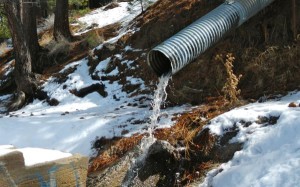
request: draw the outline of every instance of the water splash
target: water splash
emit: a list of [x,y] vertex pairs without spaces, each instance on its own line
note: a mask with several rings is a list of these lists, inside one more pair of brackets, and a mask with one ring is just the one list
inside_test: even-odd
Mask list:
[[122,187],[125,187],[132,186],[133,183],[135,178],[138,177],[138,172],[141,167],[144,163],[147,153],[150,147],[156,140],[154,137],[153,133],[154,129],[158,124],[160,113],[161,115],[160,108],[161,104],[165,102],[167,97],[166,86],[167,88],[168,83],[171,78],[170,74],[166,75],[159,78],[159,82],[157,86],[157,88],[154,94],[153,100],[151,104],[153,109],[152,115],[150,117],[150,123],[148,127],[148,131],[149,135],[142,138],[141,143],[137,152],[138,157],[133,158],[131,166],[126,175],[122,183]]
[[148,149],[156,140],[153,134],[154,128],[158,125],[159,119],[160,114],[161,116],[160,106],[166,101],[167,97],[166,86],[167,88],[168,83],[171,78],[171,75],[169,74],[162,76],[159,78],[159,82],[158,82],[156,91],[154,93],[153,100],[151,104],[151,105],[153,109],[152,115],[150,117],[150,123],[148,126],[148,132],[149,136],[146,136],[141,140],[140,149],[143,153],[144,154],[146,153]]
[[158,83],[156,91],[155,91],[153,100],[151,106],[152,104],[153,111],[152,115],[150,117],[151,122],[148,128],[148,131],[150,138],[154,139],[153,132],[154,128],[158,125],[158,121],[160,114],[160,108],[161,104],[165,102],[167,97],[167,95],[166,88],[171,77],[170,73],[166,75],[162,76],[159,79],[159,83]]

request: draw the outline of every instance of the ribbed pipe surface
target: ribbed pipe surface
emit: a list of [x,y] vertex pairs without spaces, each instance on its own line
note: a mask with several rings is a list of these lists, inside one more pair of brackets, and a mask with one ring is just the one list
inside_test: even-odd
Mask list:
[[227,33],[231,30],[239,26],[251,17],[274,1],[275,0],[227,0],[227,1],[210,12],[187,27],[175,35],[153,49],[149,52],[147,60],[149,64],[158,76],[171,72],[173,75],[194,59],[219,40]]

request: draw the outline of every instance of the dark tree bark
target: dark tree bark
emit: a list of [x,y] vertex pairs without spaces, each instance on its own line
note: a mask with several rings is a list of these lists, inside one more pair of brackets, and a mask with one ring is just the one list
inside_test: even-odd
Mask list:
[[47,0],[41,0],[40,3],[40,8],[38,10],[38,16],[45,18],[49,17],[48,16],[48,5]]
[[63,37],[69,40],[73,39],[69,28],[69,24],[68,7],[68,0],[56,0],[55,16],[54,25],[54,36],[55,40],[59,40],[60,37]]
[[[8,21],[9,29],[10,29],[13,42],[15,59],[15,64],[14,77],[17,87],[17,96],[19,96],[11,106],[11,110],[15,110],[21,107],[24,103],[24,99],[27,98],[32,99],[36,88],[36,81],[33,76],[31,62],[32,64],[32,57],[26,40],[24,36],[25,34],[23,24],[20,18],[20,6],[19,8],[20,2],[17,0],[12,0],[8,3],[4,4],[5,11]],[[25,93],[25,98],[24,96]]]
[[292,19],[292,25],[293,37],[296,41],[297,35],[297,11],[296,11],[297,9],[296,0],[291,0],[292,4],[291,8],[292,10],[292,16],[291,21]]
[[40,50],[40,47],[38,42],[37,29],[36,16],[37,18],[37,8],[36,4],[30,3],[24,3],[26,4],[21,4],[21,19],[23,26],[24,35],[31,58],[32,68],[33,68],[33,72],[37,72],[40,69],[38,63],[38,54]]

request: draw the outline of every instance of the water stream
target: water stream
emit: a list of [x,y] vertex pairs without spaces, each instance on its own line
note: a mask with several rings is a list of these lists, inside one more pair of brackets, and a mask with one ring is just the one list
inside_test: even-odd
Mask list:
[[160,114],[161,116],[161,112],[160,108],[162,104],[166,101],[167,95],[166,88],[170,79],[171,79],[171,75],[167,74],[169,75],[161,76],[159,79],[159,81],[157,85],[157,88],[154,93],[153,100],[151,104],[151,105],[153,109],[152,113],[150,117],[150,123],[148,126],[148,130],[149,136],[143,138],[141,144],[141,148],[142,152],[146,152],[148,149],[155,141],[156,140],[153,134],[154,130],[155,127],[158,126],[159,120]]
[[171,77],[170,75],[165,75],[167,76],[161,76],[158,83],[157,88],[154,94],[153,100],[151,106],[152,104],[153,111],[151,116],[150,117],[151,122],[148,128],[148,131],[151,138],[155,138],[153,136],[153,131],[154,129],[158,124],[160,113],[160,106],[166,101],[167,95],[166,88]]
[[124,181],[123,182],[122,187],[125,187],[130,186],[134,179],[138,175],[138,171],[139,167],[143,164],[144,160],[149,148],[156,140],[153,134],[154,130],[154,128],[158,125],[159,121],[159,117],[161,114],[160,106],[166,101],[167,95],[166,88],[170,79],[171,79],[171,75],[169,73],[168,75],[162,76],[159,79],[159,83],[158,81],[156,92],[155,90],[153,100],[151,104],[153,109],[152,114],[150,117],[150,123],[148,126],[148,130],[149,136],[145,136],[141,141],[141,143],[139,147],[139,152],[140,152],[138,157],[133,159],[132,161],[133,163],[131,167],[128,171]]

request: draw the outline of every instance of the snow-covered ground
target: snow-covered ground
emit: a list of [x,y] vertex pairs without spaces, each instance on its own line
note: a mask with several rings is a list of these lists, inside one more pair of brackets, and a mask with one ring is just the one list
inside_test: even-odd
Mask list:
[[[117,22],[121,23],[123,27],[126,27],[128,23],[141,13],[142,9],[141,8],[141,4],[139,0],[135,0],[131,2],[122,2],[118,3],[119,5],[120,6],[111,9],[105,10],[106,6],[98,9],[94,10],[88,14],[78,19],[78,21],[85,25],[87,26],[85,27],[89,27],[92,25],[96,25],[95,29],[96,28],[100,28],[110,24],[117,23]],[[151,1],[144,2],[143,6],[145,10],[149,5],[150,5],[157,1],[158,0],[149,0]],[[81,34],[88,31],[89,30],[85,30],[85,31],[75,34]]]
[[56,150],[52,150],[37,148],[27,148],[15,149],[13,146],[9,145],[4,145],[0,146],[0,156],[4,156],[5,155],[11,153],[15,151],[22,152],[24,160],[25,166],[32,166],[41,163],[48,162],[60,159],[65,158],[72,156],[72,154],[68,153],[61,152]]
[[[150,104],[152,96],[146,95],[139,95],[135,97],[130,97],[127,93],[122,91],[122,86],[116,82],[103,81],[101,82],[92,80],[88,71],[87,59],[82,59],[65,67],[61,72],[67,71],[70,68],[78,68],[72,74],[68,75],[68,79],[62,84],[57,83],[54,78],[50,78],[44,85],[44,90],[47,91],[49,96],[58,100],[60,104],[57,106],[50,106],[44,101],[35,100],[33,103],[18,111],[5,115],[0,116],[0,144],[11,144],[19,148],[26,147],[36,147],[60,150],[65,152],[78,153],[86,155],[91,155],[91,142],[97,138],[104,136],[108,138],[115,136],[119,136],[127,131],[126,136],[129,136],[134,133],[144,131],[148,124],[149,118],[152,112],[150,109]],[[70,93],[70,90],[82,88],[97,83],[104,84],[108,97],[103,97],[96,92],[90,94],[83,98],[77,97]],[[182,112],[186,108],[182,107],[174,107],[164,111],[166,115],[161,116],[159,127],[165,127],[173,124],[170,118],[174,113]],[[99,75],[104,75],[104,71],[109,62],[105,60],[100,62],[97,68]],[[131,84],[140,84],[140,89],[146,89],[141,79],[130,77]],[[105,76],[119,73],[117,68]],[[129,63],[127,60],[123,63]],[[140,124],[137,123],[144,122]]]
[[[61,84],[58,83],[52,78],[45,82],[44,90],[48,92],[49,97],[57,99],[60,102],[58,106],[50,106],[44,101],[35,100],[33,103],[18,111],[14,112],[9,115],[0,115],[0,144],[10,144],[19,148],[28,147],[37,147],[58,150],[66,152],[79,153],[86,155],[91,155],[91,143],[98,137],[110,137],[124,135],[129,136],[134,133],[144,131],[148,124],[149,118],[151,114],[150,105],[151,96],[147,95],[140,95],[135,97],[131,97],[126,93],[122,91],[122,86],[116,81],[111,83],[108,81],[93,81],[90,77],[86,58],[65,66],[62,72],[70,68],[76,67],[76,71],[69,75],[67,81]],[[130,4],[121,2],[119,7],[105,11],[101,8],[97,9],[79,20],[87,24],[93,24],[95,20],[100,27],[116,22],[120,22],[125,26],[138,14],[141,12],[141,8],[137,0]],[[95,92],[90,94],[83,98],[77,97],[70,93],[71,89],[79,89],[94,84],[94,83],[103,84],[108,95],[107,97],[103,97]],[[95,70],[102,74],[107,67],[110,59],[109,58],[99,63]],[[147,89],[140,78],[128,77],[128,81],[132,84],[139,84],[141,89]],[[165,116],[161,118],[160,127],[172,125],[171,119]],[[122,30],[117,37],[113,38],[107,42],[116,42],[126,31]],[[182,111],[182,108],[173,108],[168,112],[170,115]],[[105,76],[113,76],[119,73],[117,68]],[[0,100],[5,100],[12,95],[2,95]],[[130,65],[133,61],[124,60],[122,63]],[[0,106],[0,113],[3,108],[3,103]],[[120,54],[118,58],[123,58]],[[138,106],[143,104],[143,108]]]
[[[236,152],[232,160],[209,172],[205,181],[201,186],[227,187],[240,186],[246,187],[250,186],[261,187],[269,186],[276,187],[292,187],[299,186],[300,182],[300,107],[288,107],[290,102],[296,102],[298,105],[300,101],[300,92],[294,92],[280,99],[268,101],[263,103],[254,103],[238,108],[219,116],[214,119],[209,127],[211,131],[216,134],[221,135],[227,130],[235,126],[240,130],[237,136],[230,141],[235,142],[244,142],[244,148],[240,151]],[[276,124],[268,126],[256,123],[259,117],[272,117],[279,117]],[[253,122],[249,127],[244,126],[242,122]]]

